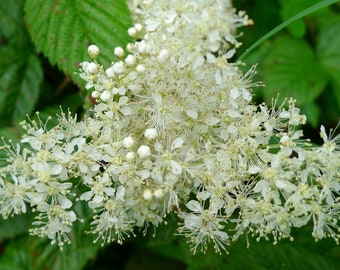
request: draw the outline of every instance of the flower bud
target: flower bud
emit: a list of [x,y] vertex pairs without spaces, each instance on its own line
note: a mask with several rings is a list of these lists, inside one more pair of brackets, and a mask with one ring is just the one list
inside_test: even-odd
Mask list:
[[153,196],[151,191],[148,189],[146,189],[143,194],[143,198],[148,201],[152,199]]
[[125,159],[129,162],[132,162],[135,158],[135,153],[133,152],[128,152],[125,157],[127,158]]
[[168,50],[164,49],[163,49],[159,51],[157,58],[160,62],[165,62],[169,57],[169,55]]
[[88,48],[88,55],[92,58],[96,58],[98,56],[100,51],[98,46],[94,45],[90,45]]
[[134,139],[130,136],[129,136],[123,139],[123,146],[126,148],[130,148],[134,146]]
[[123,57],[125,53],[123,48],[119,47],[116,47],[114,50],[114,52],[115,56],[119,58]]
[[104,102],[105,102],[109,101],[112,97],[112,95],[110,91],[105,90],[105,92],[104,90],[100,96],[100,99]]
[[149,128],[151,129],[146,129],[144,135],[147,139],[151,140],[155,139],[158,135],[157,130],[154,128]]
[[100,92],[95,90],[95,92],[94,90],[91,94],[91,96],[95,99],[99,98],[101,93]]
[[158,189],[154,191],[154,195],[157,199],[161,199],[164,195],[164,193],[162,189]]
[[133,43],[129,43],[129,45],[128,43],[126,47],[127,51],[132,52],[135,50],[135,45]]
[[112,66],[108,68],[107,68],[105,72],[108,78],[114,78],[115,77],[115,73],[113,67]]
[[125,63],[127,66],[131,66],[135,64],[136,63],[136,59],[135,56],[134,56],[130,54],[131,55],[128,55],[125,59]]
[[137,72],[142,73],[146,72],[145,71],[145,69],[144,65],[140,65],[142,64],[136,66],[136,68]]
[[114,73],[119,74],[123,74],[125,71],[125,66],[124,62],[120,61],[113,64],[115,65],[112,66]]
[[92,62],[90,63],[89,64],[87,68],[89,73],[94,74],[98,73],[99,69],[98,65],[96,63]]
[[128,29],[128,35],[132,37],[136,36],[137,32],[136,28],[134,27],[132,27]]
[[142,30],[143,26],[139,23],[138,22],[135,26],[134,24],[134,28],[139,32]]
[[137,151],[138,155],[142,158],[146,158],[150,156],[151,155],[150,151],[150,147],[145,145],[141,145],[138,149]]

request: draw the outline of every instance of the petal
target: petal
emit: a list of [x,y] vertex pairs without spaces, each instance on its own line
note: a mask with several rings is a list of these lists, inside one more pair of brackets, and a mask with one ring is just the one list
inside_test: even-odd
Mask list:
[[192,200],[190,201],[186,204],[186,206],[187,208],[194,212],[202,212],[203,210],[201,204],[199,202]]
[[172,172],[176,175],[181,175],[182,173],[182,169],[181,165],[177,162],[172,160],[170,160],[171,168]]

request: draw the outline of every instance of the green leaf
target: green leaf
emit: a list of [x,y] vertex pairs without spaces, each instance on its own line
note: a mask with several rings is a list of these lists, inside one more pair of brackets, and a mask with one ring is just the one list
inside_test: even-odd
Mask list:
[[[81,224],[78,220],[74,225],[70,236],[72,243],[64,246],[63,250],[60,250],[57,245],[51,245],[50,239],[27,236],[17,237],[7,242],[4,248],[4,252],[0,257],[0,269],[17,270],[25,270],[29,269],[36,270],[44,269],[55,270],[79,270],[83,269],[87,262],[95,257],[101,245],[93,243],[93,237],[83,234],[86,227],[86,222]],[[76,203],[74,208],[77,213],[78,217],[87,221],[93,213],[82,203]]]
[[28,247],[27,236],[22,236],[24,237],[17,237],[16,239],[9,242],[6,245],[3,252],[0,257],[0,269],[5,270],[33,270],[33,269],[29,263],[29,253],[28,253],[26,248]]
[[238,60],[243,60],[248,53],[249,55],[249,53],[271,37],[286,27],[293,22],[302,18],[325,7],[329,6],[335,3],[339,2],[339,0],[324,0],[308,8],[290,18],[279,25],[277,26],[269,32],[259,39],[252,45],[240,56],[239,56]]
[[25,29],[25,25],[23,19],[23,1],[13,1],[8,0],[0,2],[0,6],[1,18],[0,23],[1,35],[3,39],[0,48],[0,117],[1,125],[6,125],[17,120],[23,119],[27,113],[31,113],[35,106],[39,97],[40,87],[43,78],[43,74],[39,59],[35,56],[33,46],[29,41],[29,37]]
[[322,26],[319,32],[317,40],[317,54],[322,66],[324,67],[330,77],[332,83],[334,96],[335,96],[339,109],[340,107],[340,49],[339,51],[340,45],[340,19],[338,15],[333,15],[331,14],[324,18],[324,22],[321,22]]
[[[254,24],[253,26],[245,27],[241,28],[242,35],[238,39],[242,44],[242,46],[238,48],[236,57],[240,55],[255,42],[272,29],[274,25],[277,25],[281,22],[279,14],[280,7],[277,1],[269,0],[255,0],[251,1],[247,0],[240,0],[236,1],[233,1],[233,6],[238,10],[245,10],[249,17],[253,20]],[[242,60],[246,63],[249,63],[247,58]]]
[[311,237],[311,233],[304,229],[299,229],[294,241],[282,240],[276,245],[269,241],[261,240],[258,242],[253,238],[249,237],[249,242],[250,246],[247,249],[247,243],[244,236],[240,237],[236,242],[232,242],[228,249],[229,254],[216,254],[212,248],[204,254],[199,252],[196,256],[189,253],[188,247],[185,243],[185,238],[181,241],[177,252],[182,253],[186,258],[187,269],[191,270],[208,269],[226,269],[241,270],[245,269],[254,270],[269,270],[273,269],[288,270],[292,269],[305,270],[333,270],[337,269],[340,247],[336,245],[334,241],[329,239],[325,239],[317,242]]
[[321,114],[321,110],[319,106],[315,103],[313,102],[305,104],[301,108],[302,112],[305,114],[309,122],[313,128],[317,128],[318,127],[320,122],[319,119]]
[[266,85],[266,89],[263,91],[266,101],[270,103],[272,98],[276,98],[279,93],[280,95],[279,100],[288,97],[294,97],[300,105],[310,102],[320,95],[327,83],[327,76],[322,68],[315,58],[312,50],[306,42],[294,39],[287,36],[281,36],[274,41],[271,51],[264,60],[264,68],[263,79]]
[[0,48],[0,59],[6,58],[5,62],[0,60],[0,118],[3,123],[7,123],[22,119],[29,113],[32,112],[39,97],[40,87],[43,75],[39,59],[33,54],[17,54],[15,49],[7,46]]
[[13,238],[18,235],[25,233],[27,233],[29,226],[30,219],[30,215],[28,214],[24,214],[26,215],[17,215],[12,218],[9,218],[5,220],[1,218],[0,219],[0,241],[11,238]]
[[[307,8],[320,2],[320,0],[298,0],[300,1],[292,0],[288,0],[286,1],[282,1],[283,6],[280,13],[281,13],[281,17],[284,21],[304,10]],[[304,21],[301,19],[299,19],[287,26],[287,28],[291,34],[295,37],[302,37],[305,35],[306,31],[306,27]]]
[[1,40],[1,44],[9,45],[18,48],[24,49],[29,43],[29,36],[26,29],[25,23],[23,19],[23,8],[25,0],[15,0],[17,1],[9,0],[1,0],[0,3],[0,37],[4,38],[4,40]]
[[128,8],[124,0],[107,0],[103,1],[91,0],[26,0],[25,13],[29,31],[32,39],[38,51],[43,53],[49,60],[53,64],[57,64],[59,68],[66,73],[71,75],[74,80],[79,83],[81,81],[75,73],[78,69],[77,64],[90,58],[87,55],[87,47],[91,44],[95,44],[100,47],[101,52],[98,61],[107,66],[113,59],[113,49],[117,46],[125,46],[130,40],[127,34],[127,30],[132,24],[129,14]]

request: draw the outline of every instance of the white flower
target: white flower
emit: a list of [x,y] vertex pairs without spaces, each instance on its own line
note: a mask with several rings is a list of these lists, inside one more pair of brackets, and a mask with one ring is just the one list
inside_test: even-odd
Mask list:
[[181,213],[184,217],[184,225],[180,228],[180,232],[189,237],[189,241],[191,244],[194,254],[199,246],[201,246],[202,251],[206,250],[207,242],[213,241],[214,247],[217,253],[221,251],[221,250],[225,250],[225,246],[229,238],[227,233],[223,231],[224,225],[223,226],[224,220],[217,213],[220,208],[212,209],[204,209],[200,203],[196,201],[192,200],[186,204],[187,208],[193,213],[185,214],[187,213]]

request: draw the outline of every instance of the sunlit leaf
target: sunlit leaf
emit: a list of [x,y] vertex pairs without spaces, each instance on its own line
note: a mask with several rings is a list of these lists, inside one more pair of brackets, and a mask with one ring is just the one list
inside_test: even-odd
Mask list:
[[281,36],[274,41],[272,49],[265,59],[264,62],[264,70],[263,79],[266,85],[266,88],[263,93],[267,102],[270,103],[272,98],[276,98],[279,93],[281,101],[285,97],[294,97],[300,105],[310,102],[320,95],[327,83],[327,76],[323,69],[317,61],[312,50],[308,44],[304,41],[291,38],[287,36]]
[[115,46],[125,46],[129,40],[127,33],[127,29],[132,25],[129,15],[129,11],[124,0],[107,0],[103,1],[89,0],[77,0],[73,1],[63,0],[26,0],[25,13],[29,31],[32,39],[38,51],[42,52],[49,60],[53,64],[55,64],[66,73],[72,76],[75,81],[80,81],[78,77],[75,73],[78,69],[78,64],[90,58],[87,55],[87,47],[91,44],[95,44],[100,47],[101,53],[98,61],[107,65],[113,60],[113,51]]

